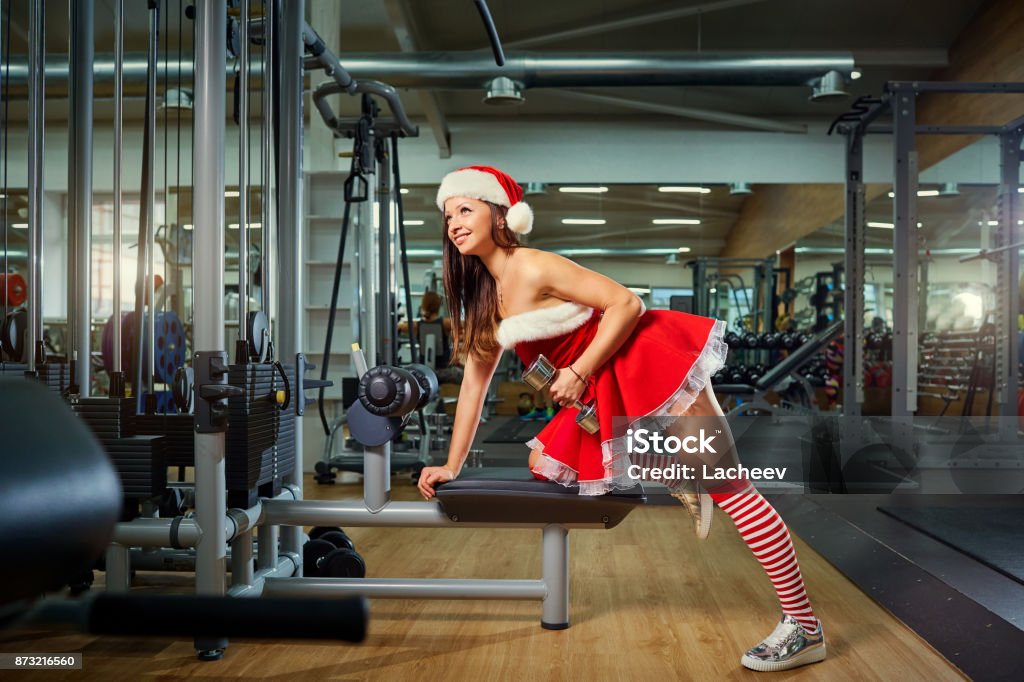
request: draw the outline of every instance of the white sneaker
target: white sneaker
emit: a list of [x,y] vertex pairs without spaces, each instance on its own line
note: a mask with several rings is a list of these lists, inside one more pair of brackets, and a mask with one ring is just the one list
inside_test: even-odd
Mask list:
[[709,494],[698,486],[697,491],[683,490],[672,491],[671,495],[682,503],[694,520],[696,536],[702,540],[707,538],[709,534],[713,517],[714,504]]
[[781,671],[824,660],[826,656],[826,648],[822,624],[818,621],[818,631],[810,635],[793,616],[785,615],[775,629],[767,638],[744,654],[741,659],[741,664],[751,670],[767,672]]

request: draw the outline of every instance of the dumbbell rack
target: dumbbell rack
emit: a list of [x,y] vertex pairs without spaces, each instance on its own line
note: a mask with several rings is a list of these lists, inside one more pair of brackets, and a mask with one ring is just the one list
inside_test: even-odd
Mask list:
[[952,403],[962,398],[965,400],[961,416],[965,416],[972,411],[974,397],[979,389],[987,390],[991,404],[992,389],[991,373],[987,372],[992,363],[995,351],[994,337],[976,330],[964,332],[941,332],[927,335],[921,340],[918,386],[919,395],[941,399],[945,403],[939,416],[944,416]]

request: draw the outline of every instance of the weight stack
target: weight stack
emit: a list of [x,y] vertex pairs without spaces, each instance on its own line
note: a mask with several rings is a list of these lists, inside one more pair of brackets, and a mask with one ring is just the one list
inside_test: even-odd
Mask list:
[[[292,393],[292,403],[283,410],[278,410],[278,429],[274,449],[275,474],[272,487],[265,496],[272,497],[280,494],[282,481],[294,471],[296,456],[296,449],[295,434],[297,418],[295,414],[294,401],[304,397]],[[284,390],[284,383],[279,375],[275,375],[275,387],[279,390]],[[284,365],[285,373],[290,377],[294,377],[294,366]]]
[[136,435],[136,420],[134,399],[128,398],[97,398],[83,398],[71,403],[72,410],[82,418],[97,437],[105,446],[107,442]]
[[165,461],[167,467],[193,467],[195,463],[194,436],[194,417],[189,414],[155,414],[151,415],[137,415],[136,420],[137,433],[141,435],[164,435],[165,449]]
[[48,388],[61,395],[69,387],[71,382],[70,375],[70,367],[68,363],[62,362],[53,362],[37,366],[38,380],[45,384]]
[[103,445],[108,453],[121,480],[124,497],[133,500],[146,499],[162,495],[167,485],[163,436],[137,435],[110,441],[104,441]]
[[249,508],[255,504],[261,495],[260,487],[273,481],[275,472],[274,445],[278,427],[279,412],[275,403],[275,367],[269,363],[254,363],[245,365],[232,365],[229,369],[228,384],[244,388],[244,395],[228,398],[229,426],[226,436],[225,463],[229,507]]
[[130,503],[126,505],[126,518],[137,514],[138,501],[162,495],[166,487],[166,466],[164,450],[164,439],[162,435],[136,435],[137,425],[134,398],[83,398],[70,404],[73,411],[83,419],[100,441],[119,475],[122,485],[124,498]]
[[0,377],[8,378],[9,377],[24,377],[28,367],[25,363],[0,362]]

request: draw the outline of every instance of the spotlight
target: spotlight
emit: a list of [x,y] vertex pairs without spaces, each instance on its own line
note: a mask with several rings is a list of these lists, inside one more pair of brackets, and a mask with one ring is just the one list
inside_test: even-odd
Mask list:
[[843,90],[844,85],[844,80],[841,73],[833,70],[826,73],[819,79],[812,82],[813,91],[810,97],[810,101],[826,101],[837,98],[844,97],[848,97],[849,93]]
[[512,80],[506,77],[496,77],[489,82],[486,93],[482,101],[486,104],[493,105],[520,105],[525,102],[525,98],[522,93],[518,84]]

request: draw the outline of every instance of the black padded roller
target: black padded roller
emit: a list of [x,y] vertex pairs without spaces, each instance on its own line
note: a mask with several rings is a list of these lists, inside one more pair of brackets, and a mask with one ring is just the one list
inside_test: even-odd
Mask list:
[[385,365],[381,365],[368,370],[360,379],[358,390],[359,402],[373,415],[400,417],[415,410],[419,402],[422,391],[419,381],[412,373],[404,369]]
[[247,598],[181,595],[140,595],[103,593],[94,598],[86,620],[88,633],[112,635],[186,637],[233,637],[280,639],[326,639],[359,642],[365,638],[367,629],[367,603],[364,597],[350,597],[342,599]]

